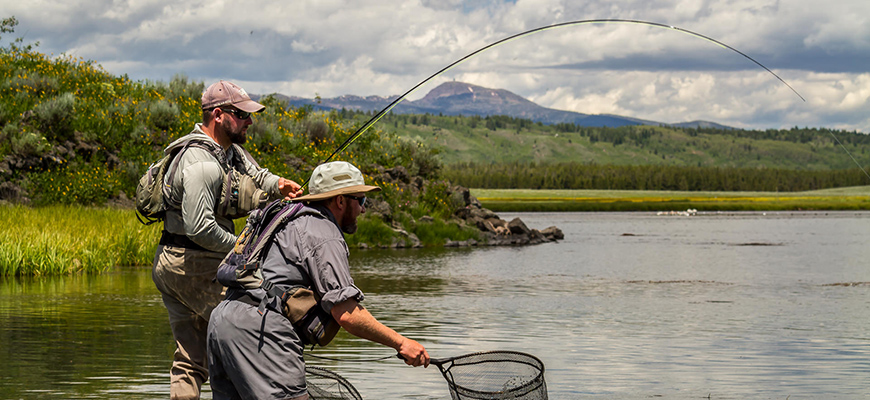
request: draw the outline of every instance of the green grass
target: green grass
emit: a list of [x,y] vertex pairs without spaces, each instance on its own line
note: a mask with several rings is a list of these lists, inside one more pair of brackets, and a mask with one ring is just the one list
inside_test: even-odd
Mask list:
[[113,267],[134,265],[142,266],[151,264],[161,228],[160,223],[145,227],[136,220],[132,210],[61,205],[33,208],[21,206],[1,205],[0,210],[0,224],[9,228],[0,232],[0,276],[39,275],[56,275],[82,272],[87,273],[98,273]]
[[784,210],[870,210],[870,186],[840,188],[801,192],[700,192],[597,190],[542,190],[520,189],[472,189],[471,193],[480,200],[484,207],[497,211],[682,211],[688,209],[695,209],[703,211],[761,211]]
[[[0,277],[19,276],[50,276],[80,273],[96,274],[118,267],[129,266],[146,267],[151,265],[162,228],[160,223],[144,226],[136,218],[133,210],[102,207],[90,207],[71,205],[59,205],[40,207],[29,207],[17,205],[0,205],[0,224],[10,228],[0,232]],[[404,213],[410,221],[406,224],[408,231],[417,235],[423,246],[441,246],[448,240],[481,239],[476,229],[447,221],[437,216],[427,221],[415,220],[408,213]],[[396,240],[403,240],[402,235],[377,217],[363,216],[359,221],[359,231],[355,234],[346,236],[349,246],[356,246],[363,243],[370,247],[388,247]],[[245,218],[234,220],[237,234],[245,226]]]

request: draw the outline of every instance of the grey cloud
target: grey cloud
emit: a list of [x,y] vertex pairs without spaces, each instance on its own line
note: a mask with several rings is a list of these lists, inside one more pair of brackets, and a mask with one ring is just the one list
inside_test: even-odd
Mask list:
[[[771,126],[810,124],[853,127],[870,132],[865,111],[870,102],[854,85],[836,85],[842,81],[857,81],[870,61],[870,3],[865,0],[839,0],[834,2],[757,0],[701,1],[667,0],[586,1],[534,0],[433,1],[385,3],[373,0],[333,3],[312,1],[244,1],[222,4],[180,0],[111,0],[81,1],[39,0],[38,8],[17,0],[0,0],[0,8],[11,11],[21,22],[16,33],[41,42],[39,49],[46,53],[70,53],[109,66],[115,74],[129,74],[132,79],[166,80],[181,72],[196,80],[226,78],[247,82],[250,92],[266,92],[279,87],[289,95],[397,95],[446,65],[483,46],[524,30],[565,21],[599,18],[643,19],[690,29],[733,46],[779,74],[802,91],[817,91],[815,113],[797,110],[792,96],[748,59],[702,40],[666,30],[635,27],[581,27],[551,31],[506,44],[460,65],[438,79],[469,78],[472,83],[506,88],[525,96],[537,96],[555,104],[576,104],[580,98],[596,98],[634,117],[679,120],[682,115],[725,116],[735,124]],[[703,90],[703,82],[692,82],[702,75],[714,76],[716,86],[704,105],[681,101],[675,88],[664,86],[670,79],[683,80],[694,90]],[[643,92],[651,80],[660,82],[658,98],[645,98]],[[741,98],[758,99],[752,106],[739,104]],[[227,10],[235,12],[233,19],[221,19]],[[711,103],[724,111],[714,114],[709,110]],[[743,87],[761,85],[757,92]],[[841,104],[848,96],[851,106]]]

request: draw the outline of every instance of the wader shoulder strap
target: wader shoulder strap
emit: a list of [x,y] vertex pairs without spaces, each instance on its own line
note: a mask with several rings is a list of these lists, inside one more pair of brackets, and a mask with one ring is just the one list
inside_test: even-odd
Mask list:
[[215,157],[220,162],[222,157],[217,153],[218,149],[217,149],[205,140],[192,138],[186,141],[180,149],[176,148],[171,150],[172,158],[169,171],[164,181],[164,190],[168,191],[174,181],[174,177],[180,163],[180,157],[189,147],[193,146],[207,151]]
[[[257,168],[261,168],[260,166],[249,152],[242,146],[237,144],[233,144],[234,152],[239,155],[239,159],[244,158],[246,159]],[[245,172],[243,168],[242,172]],[[244,166],[244,164],[241,165]]]
[[[303,203],[290,203],[284,205],[266,225],[258,232],[255,240],[247,245],[243,253],[248,260],[253,261],[260,261],[264,249],[279,228],[283,227],[287,222],[296,217],[296,215],[303,207]],[[284,202],[278,201],[270,205],[264,210],[263,215],[267,216],[270,208],[277,204],[281,204]]]

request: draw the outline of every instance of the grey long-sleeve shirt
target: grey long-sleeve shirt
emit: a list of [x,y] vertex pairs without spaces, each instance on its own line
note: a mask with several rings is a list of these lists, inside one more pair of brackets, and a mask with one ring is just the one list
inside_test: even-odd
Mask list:
[[[231,250],[236,239],[235,228],[232,220],[216,214],[216,205],[219,200],[225,171],[231,167],[230,161],[235,150],[231,147],[225,151],[221,162],[210,151],[196,147],[190,147],[172,162],[179,163],[170,190],[170,198],[181,199],[181,209],[170,208],[166,214],[164,229],[170,233],[187,236],[197,244],[211,251],[226,253]],[[251,176],[258,187],[269,193],[271,200],[281,196],[278,186],[280,177],[271,173],[267,169],[258,167],[243,156],[247,174]],[[194,130],[187,136],[179,139],[166,148],[170,149],[191,135],[218,144],[201,130],[201,124],[196,124]]]
[[[349,249],[333,215],[325,208],[314,206],[305,206],[298,217],[294,218],[276,233],[261,265],[263,278],[276,285],[283,286],[301,285],[309,287],[321,297],[321,307],[329,313],[333,306],[352,298],[360,302],[364,300],[364,294],[354,283],[349,270]],[[265,293],[261,288],[251,291],[254,296],[261,300]]]

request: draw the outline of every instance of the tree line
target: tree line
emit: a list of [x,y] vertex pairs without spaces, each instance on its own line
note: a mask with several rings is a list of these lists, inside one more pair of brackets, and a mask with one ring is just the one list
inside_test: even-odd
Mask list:
[[[425,113],[421,114],[397,114],[392,111],[383,117],[384,122],[395,126],[406,125],[446,125],[476,127],[481,125],[490,130],[502,129],[551,131],[558,133],[575,133],[582,137],[588,137],[593,142],[604,142],[616,145],[628,142],[632,142],[640,145],[649,142],[652,138],[663,135],[661,131],[650,125],[630,125],[618,127],[589,127],[571,123],[546,124],[526,119],[504,115],[476,116],[450,115]],[[870,145],[870,135],[859,132],[825,128],[797,127],[786,129],[751,130],[722,127],[679,127],[663,125],[667,129],[685,132],[688,136],[711,135],[759,140],[768,140],[804,144],[812,142],[839,142],[845,145]],[[352,119],[361,116],[373,116],[377,113],[371,110],[366,111],[342,109],[338,112],[343,119]]]
[[870,179],[859,169],[806,171],[766,168],[739,168],[649,165],[639,166],[572,163],[540,164],[515,162],[495,164],[477,163],[461,163],[445,166],[442,171],[443,177],[452,182],[466,187],[496,189],[518,188],[523,189],[648,190],[691,191],[769,191],[792,192],[864,185],[870,184]]

